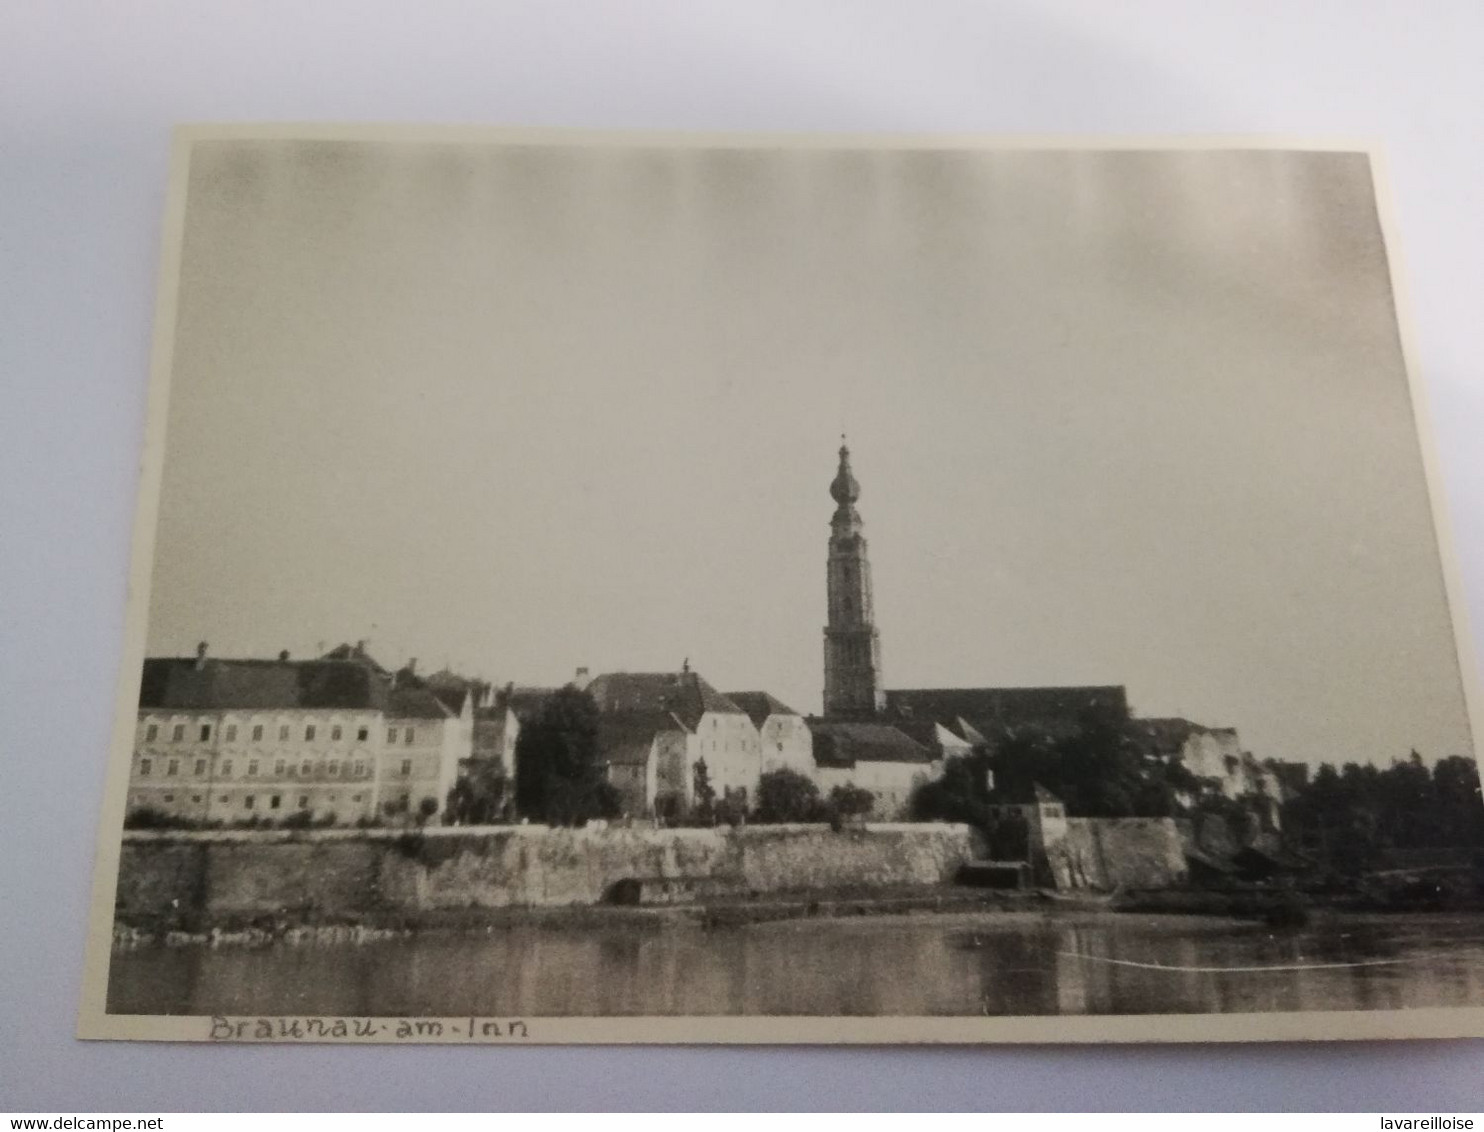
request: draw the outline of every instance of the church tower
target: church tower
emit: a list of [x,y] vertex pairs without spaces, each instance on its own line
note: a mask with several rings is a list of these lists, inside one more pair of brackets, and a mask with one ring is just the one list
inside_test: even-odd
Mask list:
[[860,496],[859,485],[851,473],[849,448],[841,444],[837,474],[829,489],[837,505],[831,524],[827,572],[828,623],[825,629],[825,668],[824,711],[826,716],[860,716],[875,713],[884,706],[879,639],[874,623],[871,576],[861,518],[854,505]]

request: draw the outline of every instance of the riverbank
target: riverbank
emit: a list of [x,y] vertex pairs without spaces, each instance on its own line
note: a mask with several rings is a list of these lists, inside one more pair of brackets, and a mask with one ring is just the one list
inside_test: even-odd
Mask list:
[[265,946],[271,944],[358,944],[439,932],[486,932],[520,927],[580,931],[598,928],[651,929],[677,924],[716,928],[798,919],[930,914],[1061,910],[1060,902],[1038,891],[1006,891],[959,887],[902,885],[889,887],[844,886],[763,895],[726,895],[695,903],[633,906],[611,904],[552,907],[524,906],[439,908],[408,912],[387,910],[337,916],[286,907],[256,914],[226,913],[184,927],[175,914],[121,916],[115,923],[113,941],[116,951],[161,944],[168,946]]

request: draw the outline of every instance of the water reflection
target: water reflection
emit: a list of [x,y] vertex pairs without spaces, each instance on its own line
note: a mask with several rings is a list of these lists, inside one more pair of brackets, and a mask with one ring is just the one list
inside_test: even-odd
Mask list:
[[521,927],[480,934],[438,934],[361,945],[147,948],[113,956],[108,1007],[115,1013],[200,1014],[579,1016],[760,1014],[767,1015],[1014,1015],[1184,1013],[1376,1009],[1484,1004],[1484,921],[1477,917],[1393,917],[1342,921],[1299,933],[1275,933],[1256,925],[1185,917],[997,915],[806,920],[711,930],[680,923],[650,929]]

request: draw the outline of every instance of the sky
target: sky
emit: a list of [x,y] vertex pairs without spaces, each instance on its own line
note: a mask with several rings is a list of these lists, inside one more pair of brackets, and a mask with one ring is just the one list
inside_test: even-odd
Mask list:
[[148,640],[150,654],[267,656],[364,639],[377,658],[528,684],[563,683],[576,670],[676,670],[686,660],[721,690],[767,689],[802,712],[820,709],[830,483],[842,432],[848,434],[872,566],[887,688],[1123,684],[1135,711],[1234,727],[1257,756],[1321,762],[1468,753],[1470,733],[1367,159],[1363,154],[1244,151],[1048,151],[230,140],[197,142],[191,163]]

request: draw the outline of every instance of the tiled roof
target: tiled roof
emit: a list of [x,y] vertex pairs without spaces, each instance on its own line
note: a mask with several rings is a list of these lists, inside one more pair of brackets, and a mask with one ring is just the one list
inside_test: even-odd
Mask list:
[[926,764],[934,761],[934,752],[891,724],[860,721],[840,721],[811,717],[806,721],[812,734],[815,761],[819,766],[849,769],[859,762],[888,762]]
[[694,672],[683,671],[678,673],[607,673],[594,678],[585,689],[603,713],[672,712],[692,731],[704,713],[743,714],[743,710]]
[[277,660],[192,658],[151,658],[144,660],[139,705],[141,709],[185,711],[311,709],[384,710],[387,703],[387,686],[374,669],[362,662],[338,660],[288,661]]
[[1077,725],[1084,713],[1101,710],[1125,719],[1128,715],[1127,695],[1123,686],[1090,686],[1086,687],[1037,687],[887,690],[884,717],[889,720],[933,720],[962,735],[964,723],[987,737],[1026,725],[1061,728]]
[[771,715],[799,715],[795,711],[767,692],[760,691],[727,692],[724,696],[746,713],[756,727],[760,727]]

